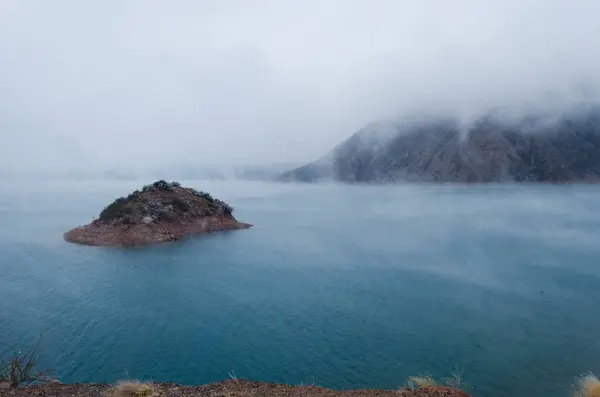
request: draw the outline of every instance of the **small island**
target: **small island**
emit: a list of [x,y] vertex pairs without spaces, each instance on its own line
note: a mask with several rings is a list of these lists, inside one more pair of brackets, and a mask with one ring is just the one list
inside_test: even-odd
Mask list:
[[175,241],[192,234],[201,234],[227,230],[246,229],[253,225],[239,222],[233,217],[233,208],[223,201],[213,198],[210,194],[182,186],[177,182],[170,183],[161,180],[135,191],[128,196],[119,198],[103,209],[98,218],[87,225],[74,228],[63,235],[65,240],[74,243],[89,245],[114,246],[133,246]]

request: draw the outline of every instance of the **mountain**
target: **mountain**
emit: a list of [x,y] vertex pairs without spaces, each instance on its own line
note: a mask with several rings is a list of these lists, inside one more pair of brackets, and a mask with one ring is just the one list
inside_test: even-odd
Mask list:
[[401,122],[377,123],[363,128],[335,148],[324,158],[282,174],[279,179],[283,181],[315,182],[325,180],[333,180],[348,183],[389,183],[405,181],[475,183],[498,182],[600,182],[600,106],[582,105],[562,112],[533,112],[517,117],[501,111],[491,111],[467,123],[455,118],[437,118],[405,120]]

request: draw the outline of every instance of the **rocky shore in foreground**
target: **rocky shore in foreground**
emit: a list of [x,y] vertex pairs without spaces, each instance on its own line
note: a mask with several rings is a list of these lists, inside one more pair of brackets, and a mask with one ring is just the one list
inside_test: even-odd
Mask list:
[[63,384],[55,383],[8,390],[0,390],[0,396],[21,397],[161,397],[304,397],[308,396],[329,397],[470,397],[465,392],[447,387],[439,386],[424,387],[414,390],[407,389],[389,390],[377,390],[373,389],[357,390],[335,390],[313,386],[298,386],[241,380],[230,380],[221,382],[198,386],[184,386],[168,383],[144,384],[136,384],[132,387],[113,386],[104,384]]
[[111,246],[132,246],[153,244],[178,240],[188,235],[208,233],[227,230],[246,229],[253,225],[239,222],[233,217],[233,208],[223,201],[213,198],[210,194],[182,186],[176,182],[169,183],[161,180],[135,191],[126,197],[118,198],[101,212],[99,218],[84,226],[77,227],[64,234],[64,239],[77,244]]

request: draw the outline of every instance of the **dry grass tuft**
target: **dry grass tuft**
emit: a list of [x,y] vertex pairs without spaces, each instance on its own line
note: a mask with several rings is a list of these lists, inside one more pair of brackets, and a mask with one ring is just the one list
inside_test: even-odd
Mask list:
[[445,385],[454,389],[461,390],[467,386],[463,381],[463,371],[457,367],[450,377],[449,377],[442,379],[442,383]]
[[[406,392],[407,390],[416,393],[420,396],[455,396],[470,397],[466,392],[462,391],[467,385],[463,383],[463,372],[457,368],[451,377],[443,378],[440,383],[433,377],[429,375],[414,376],[408,378],[405,388],[401,394]],[[406,394],[412,396],[414,394]]]
[[29,350],[23,351],[17,349],[9,346],[6,358],[0,356],[0,387],[16,388],[33,384],[37,384],[49,382],[53,379],[50,375],[51,371],[43,371],[39,369],[37,352],[41,339],[41,335],[35,346]]
[[408,378],[408,385],[412,390],[416,389],[430,387],[437,386],[437,383],[435,379],[431,376],[414,376]]
[[600,381],[593,373],[589,373],[583,375],[577,379],[576,386],[575,397],[600,397]]
[[155,387],[152,383],[146,383],[136,380],[131,381],[120,381],[114,389],[113,392],[113,397],[154,397],[159,395]]

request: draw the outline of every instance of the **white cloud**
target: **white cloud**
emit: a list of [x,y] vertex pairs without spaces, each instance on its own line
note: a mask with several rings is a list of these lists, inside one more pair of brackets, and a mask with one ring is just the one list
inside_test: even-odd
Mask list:
[[175,162],[206,163],[259,163],[312,160],[365,124],[422,109],[441,109],[469,113],[493,105],[516,105],[541,99],[569,100],[581,92],[594,93],[600,80],[600,57],[596,18],[600,13],[600,2],[593,0],[491,0],[487,1],[309,0],[302,2],[225,0],[217,2],[184,0],[174,1],[109,0],[99,1],[57,0],[53,2],[4,0],[0,2],[0,146],[7,149],[0,158],[1,168],[144,166]]

